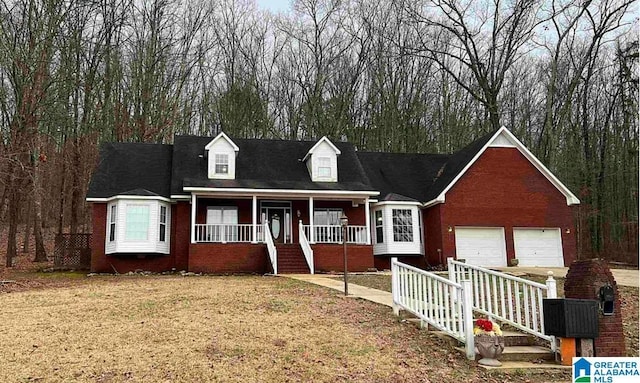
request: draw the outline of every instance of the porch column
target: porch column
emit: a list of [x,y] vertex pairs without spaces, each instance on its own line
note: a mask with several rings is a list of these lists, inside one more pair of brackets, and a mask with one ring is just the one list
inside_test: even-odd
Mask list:
[[309,197],[309,215],[310,235],[309,242],[311,243],[315,243],[314,216],[313,211],[314,213],[314,201],[313,197]]
[[371,244],[371,240],[370,219],[370,211],[369,198],[366,198],[364,203],[365,205],[365,212],[366,232],[366,244],[369,245]]
[[191,197],[191,242],[192,244],[196,242],[196,229],[195,225],[196,221],[196,205],[197,199],[195,194],[192,194]]
[[253,195],[252,198],[252,243],[257,243],[257,199],[256,195]]

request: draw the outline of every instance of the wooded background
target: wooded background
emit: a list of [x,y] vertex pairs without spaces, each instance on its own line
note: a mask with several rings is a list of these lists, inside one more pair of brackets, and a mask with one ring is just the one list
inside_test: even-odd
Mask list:
[[172,142],[174,134],[214,135],[223,130],[232,137],[298,139],[347,139],[361,150],[374,151],[450,153],[504,124],[583,201],[576,213],[579,255],[638,263],[638,23],[636,2],[617,0],[435,0],[295,0],[290,13],[274,15],[257,7],[253,1],[165,0],[0,0],[0,220],[7,235],[7,266],[17,253],[17,235],[35,236],[36,260],[46,259],[42,232],[90,232],[90,213],[85,194],[101,141]]

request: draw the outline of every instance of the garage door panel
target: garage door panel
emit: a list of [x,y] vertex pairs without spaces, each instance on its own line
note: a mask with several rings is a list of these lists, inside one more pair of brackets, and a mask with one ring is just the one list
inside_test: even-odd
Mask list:
[[540,229],[528,229],[520,228],[514,230],[514,244],[515,256],[519,261],[519,265],[524,266],[553,267],[559,267],[564,266],[560,229],[556,228]]
[[504,230],[501,228],[466,228],[456,227],[455,231],[456,253],[458,259],[465,259],[468,264],[481,266],[506,266],[506,248],[504,238]]

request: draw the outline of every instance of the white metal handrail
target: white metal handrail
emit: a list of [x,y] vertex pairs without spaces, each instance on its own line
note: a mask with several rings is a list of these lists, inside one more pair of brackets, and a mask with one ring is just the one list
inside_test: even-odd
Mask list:
[[303,227],[302,221],[299,221],[299,242],[306,260],[308,266],[311,274],[314,274],[314,259],[313,250],[310,245],[304,230]]
[[278,274],[277,255],[277,250],[274,243],[267,221],[263,225],[263,232],[264,242],[266,245],[270,260],[273,270],[273,274],[276,275]]
[[454,282],[462,280],[470,280],[473,287],[473,310],[483,314],[495,320],[505,323],[550,342],[552,351],[556,351],[556,344],[554,338],[544,334],[543,298],[557,298],[556,282],[551,271],[545,285],[481,267],[456,261],[448,257],[448,265],[449,279]]
[[392,258],[391,264],[392,274],[392,285],[393,307],[394,313],[398,316],[400,308],[416,315],[421,321],[421,325],[425,322],[464,343],[466,354],[469,359],[475,359],[473,328],[473,315],[471,309],[471,281],[454,282],[429,272],[398,262],[396,258]]
[[249,224],[195,224],[195,238],[196,242],[212,242],[216,243],[239,242],[253,242],[253,225]]
[[[313,225],[314,243],[342,243],[343,231],[343,227],[339,225]],[[347,225],[347,243],[354,244],[367,244],[366,226],[356,225]],[[302,225],[305,234],[307,238],[311,238],[311,225]]]

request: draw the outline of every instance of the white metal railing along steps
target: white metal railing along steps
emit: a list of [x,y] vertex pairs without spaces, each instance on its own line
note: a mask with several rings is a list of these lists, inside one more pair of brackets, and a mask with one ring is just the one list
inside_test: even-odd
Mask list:
[[421,325],[426,323],[446,333],[465,344],[465,353],[469,359],[475,358],[473,328],[473,311],[487,316],[493,320],[508,324],[516,328],[550,342],[551,350],[556,351],[555,338],[544,334],[542,299],[546,292],[546,298],[557,298],[556,283],[551,272],[545,284],[539,283],[448,259],[449,279],[437,275],[415,267],[398,262],[396,258],[392,258],[391,266],[392,272],[392,292],[394,313],[398,315],[400,309],[406,310],[420,319]]
[[418,317],[422,325],[426,323],[446,333],[465,344],[465,353],[469,359],[473,359],[475,355],[474,348],[471,286],[470,281],[455,282],[418,268],[398,262],[396,258],[392,258],[391,264],[392,272],[392,292],[394,313],[398,316],[400,308],[409,312]]
[[552,351],[556,351],[556,343],[554,337],[545,335],[544,330],[543,305],[543,298],[557,298],[556,282],[551,271],[544,285],[543,284],[481,267],[467,264],[448,258],[449,281],[456,282],[467,280],[471,281],[473,292],[472,297],[473,311],[483,314],[495,321],[508,324],[522,331],[533,335],[549,342]]
[[277,255],[277,250],[274,243],[272,235],[270,231],[268,222],[263,223],[264,243],[266,244],[269,257],[273,270],[273,274],[276,275],[278,274]]
[[299,242],[301,247],[311,274],[314,274],[314,257],[313,250],[311,247],[307,237],[305,233],[304,226],[300,220],[299,222]]

